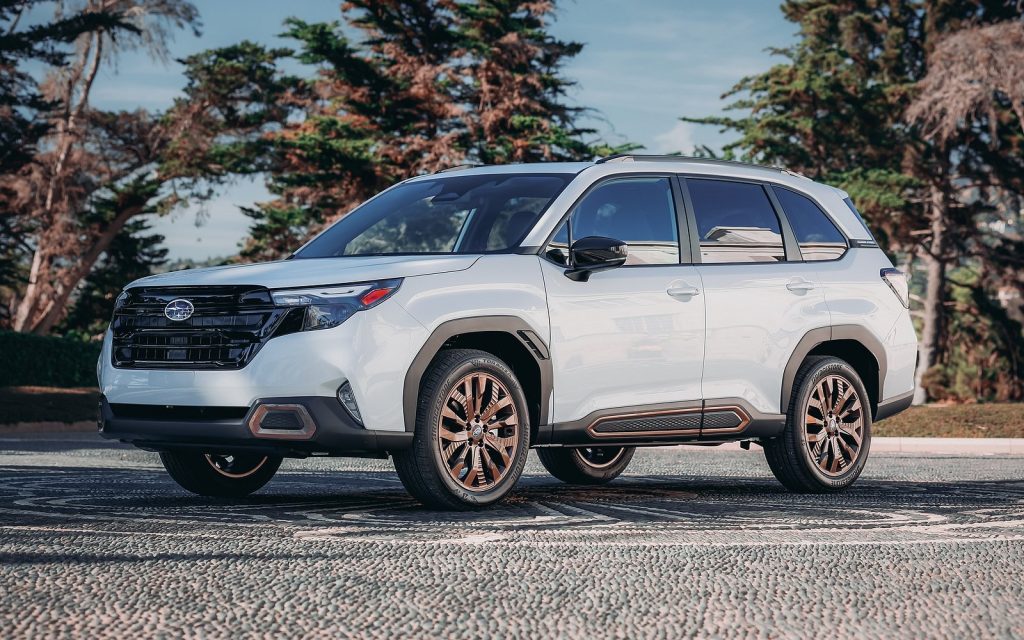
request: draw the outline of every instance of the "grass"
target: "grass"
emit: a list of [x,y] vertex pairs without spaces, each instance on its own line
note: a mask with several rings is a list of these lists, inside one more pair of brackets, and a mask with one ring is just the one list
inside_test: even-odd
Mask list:
[[960,438],[1024,438],[1024,404],[1003,403],[998,404],[946,405],[933,405],[913,407],[873,426],[873,435],[877,437],[937,437]]
[[[1019,438],[1024,437],[1024,404],[979,404],[975,405],[938,405],[915,407],[874,425],[873,435],[880,437],[894,437]],[[22,386],[18,387],[0,387],[0,425],[22,423],[69,423],[94,421],[97,416],[98,390],[94,388],[63,388]]]

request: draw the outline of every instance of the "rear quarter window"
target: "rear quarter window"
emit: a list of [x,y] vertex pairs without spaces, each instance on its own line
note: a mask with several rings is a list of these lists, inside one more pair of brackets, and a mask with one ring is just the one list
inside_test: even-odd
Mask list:
[[804,261],[821,261],[839,259],[848,248],[846,239],[829,217],[814,201],[802,194],[780,186],[774,186],[773,189],[792,228],[800,248]]

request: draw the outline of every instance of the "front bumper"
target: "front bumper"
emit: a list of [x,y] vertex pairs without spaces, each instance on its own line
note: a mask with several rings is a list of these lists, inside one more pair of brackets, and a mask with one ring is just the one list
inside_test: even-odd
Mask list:
[[[232,407],[158,406],[111,404],[104,396],[100,403],[99,433],[104,438],[118,440],[149,450],[196,449],[212,452],[250,451],[287,457],[305,457],[313,455],[379,456],[409,447],[412,441],[413,433],[364,429],[354,421],[335,399],[323,397],[262,398],[246,410],[243,416],[224,417],[234,412]],[[284,404],[302,406],[314,423],[311,433],[282,438],[282,432],[257,434],[250,426],[253,416],[264,406]]]
[[269,339],[245,367],[228,370],[153,369],[118,368],[113,366],[111,355],[111,332],[107,332],[98,366],[101,393],[112,403],[206,407],[213,406],[251,407],[263,398],[321,396],[332,401],[341,385],[347,381],[352,387],[364,425],[375,430],[401,432],[406,430],[402,399],[405,374],[413,358],[426,339],[427,331],[398,304],[390,300],[378,306],[358,313],[339,326],[331,329],[295,333]]

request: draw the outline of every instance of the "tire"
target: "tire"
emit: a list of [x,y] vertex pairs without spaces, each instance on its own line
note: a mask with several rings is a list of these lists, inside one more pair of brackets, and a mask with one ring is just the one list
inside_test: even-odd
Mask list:
[[418,401],[416,426],[412,447],[394,454],[393,461],[400,480],[411,495],[426,506],[446,510],[468,510],[492,505],[507,496],[521,475],[528,455],[530,424],[525,394],[511,369],[501,360],[486,352],[468,349],[451,349],[440,352],[424,376]]
[[858,374],[848,363],[835,357],[816,356],[807,358],[798,371],[783,433],[779,436],[763,443],[766,459],[775,477],[790,491],[805,493],[825,493],[842,491],[854,483],[862,471],[870,451],[872,419],[870,399]]
[[181,487],[190,492],[203,496],[225,498],[238,498],[246,496],[262,488],[275,474],[281,462],[281,458],[251,454],[212,454],[190,451],[169,451],[160,453],[160,459],[168,473]]
[[542,464],[552,476],[568,484],[583,485],[598,485],[605,484],[617,477],[626,469],[635,452],[635,447],[587,447],[585,448],[538,448],[538,455]]

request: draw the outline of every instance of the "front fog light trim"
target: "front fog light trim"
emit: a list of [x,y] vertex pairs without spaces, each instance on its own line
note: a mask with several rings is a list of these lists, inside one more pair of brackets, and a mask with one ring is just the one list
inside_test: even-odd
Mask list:
[[337,398],[348,414],[361,426],[364,426],[351,384],[347,381],[337,389]]

